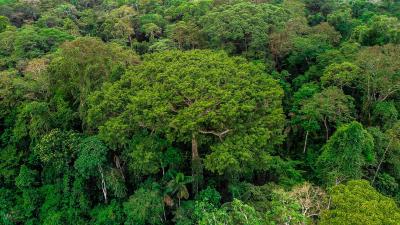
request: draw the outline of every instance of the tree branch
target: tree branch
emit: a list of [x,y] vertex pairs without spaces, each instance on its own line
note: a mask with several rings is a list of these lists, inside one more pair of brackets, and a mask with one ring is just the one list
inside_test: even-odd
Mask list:
[[200,133],[205,134],[212,134],[218,137],[220,137],[218,138],[222,141],[223,136],[230,132],[231,130],[232,129],[227,129],[227,130],[220,132],[213,131],[199,130]]

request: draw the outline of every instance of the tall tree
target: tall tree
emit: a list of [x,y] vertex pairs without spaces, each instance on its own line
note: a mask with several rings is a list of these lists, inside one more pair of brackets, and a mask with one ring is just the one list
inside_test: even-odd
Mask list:
[[130,46],[132,43],[132,37],[134,34],[134,28],[133,19],[138,13],[131,7],[125,5],[113,10],[109,13],[105,15],[106,18],[104,22],[101,27],[102,35],[105,40],[120,39],[123,43],[129,42]]
[[[270,149],[282,142],[282,129],[284,120],[281,106],[282,90],[276,81],[267,75],[258,67],[248,63],[242,58],[231,58],[222,52],[202,51],[196,50],[187,52],[173,51],[149,55],[143,64],[132,68],[121,80],[112,85],[105,85],[101,91],[97,91],[91,96],[88,120],[92,126],[99,127],[100,135],[111,142],[119,141],[121,145],[128,140],[135,131],[146,129],[157,134],[163,134],[171,141],[191,144],[192,165],[194,178],[199,177],[201,170],[201,154],[207,153],[198,151],[203,145],[213,143],[222,143],[218,150],[223,150],[222,154],[215,154],[217,164],[209,164],[209,169],[213,170],[224,171],[228,168],[224,161],[218,161],[218,157],[229,157],[223,160],[231,160],[249,162],[254,160],[255,152]],[[235,164],[234,170],[240,171],[240,164]],[[240,151],[245,151],[246,158],[242,157]],[[226,145],[223,144],[225,139],[229,140]],[[119,134],[114,137],[114,132]],[[242,143],[241,139],[247,140]]]
[[398,150],[400,146],[400,122],[397,122],[392,125],[392,127],[386,130],[385,135],[387,137],[388,141],[386,145],[378,160],[378,163],[372,179],[372,183],[373,185],[386,159],[394,156],[394,158],[398,158],[398,154],[399,154]]
[[383,46],[375,46],[362,49],[357,55],[356,63],[363,71],[361,78],[360,77],[359,87],[362,91],[363,95],[363,111],[368,121],[371,116],[370,112],[373,105],[377,102],[388,100],[398,95],[400,90],[400,78],[398,74],[400,67],[400,47],[397,45],[390,44]]
[[361,75],[361,69],[357,66],[349,62],[342,62],[344,63],[337,64],[335,63],[330,65],[326,68],[322,77],[321,78],[321,83],[324,85],[333,85],[338,87],[343,90],[344,87],[355,87],[357,83],[356,81],[358,80]]
[[86,105],[86,99],[90,92],[99,89],[103,82],[117,80],[124,72],[128,66],[138,63],[138,58],[132,51],[126,50],[115,44],[106,44],[97,38],[83,37],[63,44],[50,63],[48,72],[51,74],[51,82],[54,92],[59,92],[63,94],[79,112],[82,119],[84,118]]
[[364,129],[360,123],[356,122],[353,122],[342,126],[337,130],[323,147],[322,152],[317,162],[317,169],[322,179],[329,184],[335,183],[337,184],[350,179],[360,179],[363,175],[363,168],[368,165],[369,165],[375,160],[373,151],[374,147],[373,136]]
[[201,22],[203,26],[203,31],[210,37],[212,46],[222,48],[234,53],[244,53],[251,56],[264,56],[266,48],[267,48],[268,36],[275,27],[278,27],[283,25],[287,18],[288,12],[276,5],[263,3],[261,4],[255,4],[248,2],[242,2],[234,5],[223,5],[214,9],[201,18]]
[[201,46],[202,43],[203,45],[204,40],[203,35],[200,30],[200,29],[195,23],[188,21],[190,22],[188,22],[181,21],[177,23],[169,26],[167,31],[169,36],[173,41],[177,43],[179,49],[192,49]]
[[341,90],[336,87],[330,87],[323,90],[319,93],[314,94],[312,97],[303,101],[300,111],[301,116],[303,121],[307,121],[304,124],[307,131],[316,129],[314,124],[318,124],[322,123],[325,128],[326,139],[328,140],[329,136],[329,123],[337,125],[352,120],[354,108],[353,103],[353,98],[344,94],[342,90]]

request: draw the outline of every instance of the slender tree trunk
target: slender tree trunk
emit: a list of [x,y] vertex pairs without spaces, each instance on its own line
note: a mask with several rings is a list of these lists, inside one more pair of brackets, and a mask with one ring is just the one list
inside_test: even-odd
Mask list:
[[306,133],[304,145],[303,153],[305,153],[306,152],[307,144],[308,137],[309,133],[309,131],[306,132]]
[[201,172],[202,169],[201,164],[201,160],[199,156],[197,139],[196,138],[196,137],[193,133],[192,140],[192,175],[194,180],[193,183],[193,193],[198,193],[200,180]]
[[123,178],[124,179],[125,179],[124,172],[120,162],[120,160],[117,154],[116,156],[115,154],[114,159],[116,167],[119,171],[120,173]]
[[132,47],[132,39],[131,35],[128,35],[128,38],[129,46]]
[[387,146],[381,159],[375,172],[373,179],[371,183],[374,184],[376,178],[378,173],[379,173],[379,172],[381,165],[383,162],[387,153],[392,142],[393,138],[391,138]]
[[[166,215],[165,208],[165,204],[163,204],[163,213],[164,221],[166,221]],[[163,222],[163,221],[162,220],[162,222]]]
[[371,122],[371,118],[370,109],[369,111],[371,101],[370,88],[370,75],[368,76],[367,93],[368,91],[367,96],[367,105],[368,119],[368,123],[370,126]]
[[327,210],[331,209],[330,208],[331,203],[332,199],[332,196],[330,196],[328,200],[328,203]]
[[326,140],[330,139],[329,138],[329,131],[326,117],[325,116],[323,123],[324,121],[324,124],[326,132]]
[[102,168],[99,164],[98,168],[101,176],[101,184],[104,198],[106,205],[107,203],[107,192],[106,185],[103,172]]

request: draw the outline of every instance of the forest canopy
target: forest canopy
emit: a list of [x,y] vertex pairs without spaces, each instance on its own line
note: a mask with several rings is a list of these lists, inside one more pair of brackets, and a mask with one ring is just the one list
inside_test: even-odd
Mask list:
[[390,0],[117,0],[0,0],[0,224],[9,225],[123,225],[254,225],[355,224],[398,225],[400,219],[400,1]]

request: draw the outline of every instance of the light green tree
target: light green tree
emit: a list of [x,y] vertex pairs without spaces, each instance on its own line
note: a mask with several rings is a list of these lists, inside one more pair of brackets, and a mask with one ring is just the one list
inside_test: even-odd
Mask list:
[[332,188],[330,192],[331,198],[331,204],[330,209],[324,212],[321,217],[320,224],[323,225],[335,225],[348,224],[363,225],[367,224],[380,225],[396,225],[400,220],[400,210],[394,201],[378,192],[365,180],[352,180],[345,184],[341,184]]
[[248,205],[237,199],[235,199],[225,206],[218,209],[213,210],[209,212],[205,212],[201,220],[197,223],[200,225],[214,225],[227,224],[250,225],[261,225],[267,223],[263,218],[252,206]]

